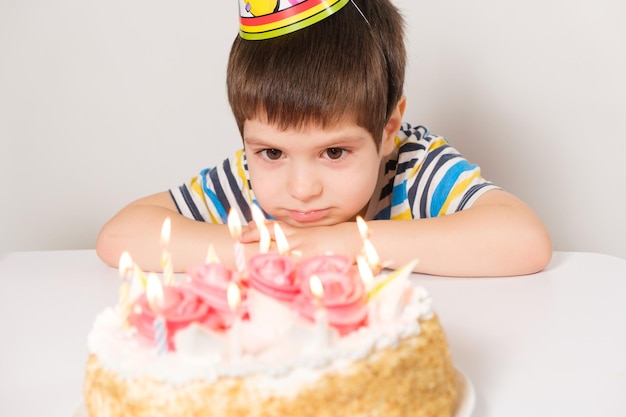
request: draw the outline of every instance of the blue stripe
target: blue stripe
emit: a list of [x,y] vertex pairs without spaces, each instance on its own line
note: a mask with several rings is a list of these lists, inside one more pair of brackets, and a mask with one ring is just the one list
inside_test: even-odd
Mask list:
[[430,175],[425,182],[423,191],[419,197],[419,213],[418,218],[424,218],[428,217],[427,208],[427,200],[430,193],[430,186],[435,175],[441,167],[443,165],[449,160],[456,157],[456,155],[450,154],[445,154],[441,155],[448,146],[443,145],[428,153],[422,165],[418,171],[414,181],[408,192],[409,205],[414,215],[414,208],[416,203],[417,193],[417,188],[421,183],[423,177],[433,162],[435,165]]
[[470,164],[467,160],[461,160],[451,167],[447,171],[442,179],[439,183],[434,191],[430,207],[430,216],[434,217],[438,216],[439,212],[445,203],[452,189],[456,183],[460,175],[465,172],[474,170],[478,166]]
[[382,210],[377,213],[374,217],[374,220],[390,220],[391,208],[389,205]]
[[393,190],[391,206],[394,207],[400,205],[408,199],[406,185],[408,180],[404,180],[401,184],[394,186]]
[[227,211],[218,197],[213,190],[208,187],[207,180],[208,174],[210,173],[211,169],[208,168],[201,171],[202,179],[202,185],[204,193],[207,195],[217,210],[223,224],[227,224]]

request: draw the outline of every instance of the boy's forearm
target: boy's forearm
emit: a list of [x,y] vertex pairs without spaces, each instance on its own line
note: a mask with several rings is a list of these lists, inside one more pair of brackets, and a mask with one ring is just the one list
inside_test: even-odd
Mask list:
[[[500,191],[491,191],[482,196],[471,208],[451,215],[419,220],[381,220],[368,222],[372,241],[382,261],[391,261],[395,269],[417,258],[420,260],[415,270],[423,273],[447,276],[501,276],[530,274],[543,269],[549,261],[552,253],[551,241],[543,224],[531,209],[512,196]],[[230,267],[234,266],[233,240],[226,225],[218,225],[200,222],[183,217],[176,211],[169,195],[161,195],[128,205],[103,227],[97,242],[97,253],[108,265],[117,266],[122,252],[128,251],[141,268],[150,271],[161,271],[160,261],[163,249],[160,237],[163,221],[167,216],[172,219],[171,238],[167,248],[171,255],[175,271],[182,272],[188,266],[205,262],[209,244],[213,245],[220,260]],[[304,254],[317,254],[324,246],[350,256],[356,256],[362,248],[356,225],[343,223],[329,228],[287,229],[291,243],[295,249],[304,249]],[[254,232],[253,237],[245,247],[248,258],[259,251]]]
[[550,260],[552,249],[550,238],[543,224],[529,208],[517,200],[510,200],[511,204],[485,204],[447,216],[418,220],[396,221],[376,221],[368,223],[372,230],[372,241],[378,250],[380,258],[394,261],[393,267],[398,267],[415,258],[420,260],[415,270],[423,273],[447,276],[499,276],[522,275],[536,272],[544,268]]
[[153,206],[128,206],[119,213],[103,227],[98,238],[96,247],[98,255],[108,264],[117,267],[122,251],[128,251],[135,262],[143,269],[147,271],[161,271],[162,267],[160,262],[163,250],[161,242],[161,230],[165,217],[171,217],[171,230],[170,241],[166,248],[171,256],[175,272],[182,272],[190,265],[203,263],[207,256],[209,244],[213,245],[220,260],[230,266],[234,265],[233,241],[226,225],[218,225],[195,221],[184,217],[178,213],[163,207]]

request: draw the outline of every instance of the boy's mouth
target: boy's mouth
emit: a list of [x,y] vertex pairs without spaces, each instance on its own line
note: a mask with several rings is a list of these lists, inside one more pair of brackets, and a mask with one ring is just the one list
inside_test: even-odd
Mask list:
[[321,209],[319,210],[300,211],[296,210],[287,210],[289,217],[297,222],[302,223],[309,223],[318,221],[325,217],[330,209]]

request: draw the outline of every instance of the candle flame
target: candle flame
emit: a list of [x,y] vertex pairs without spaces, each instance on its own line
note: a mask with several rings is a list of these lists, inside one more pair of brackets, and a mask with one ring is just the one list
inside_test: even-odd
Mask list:
[[263,225],[264,226],[259,228],[260,237],[259,246],[259,252],[262,253],[268,253],[271,245],[271,236],[268,229]]
[[171,219],[170,217],[166,217],[163,223],[161,231],[161,243],[163,246],[167,246],[169,244],[171,232]]
[[370,232],[366,222],[364,220],[361,216],[357,216],[356,219],[357,226],[359,230],[359,232],[361,236],[364,241],[368,239],[370,235]]
[[236,282],[230,281],[228,285],[227,292],[227,299],[230,310],[236,313],[239,309],[241,304],[241,292]]
[[282,229],[278,223],[274,223],[274,233],[277,246],[279,254],[284,255],[289,253],[290,249],[287,239]]
[[364,246],[365,256],[371,268],[375,269],[380,268],[381,264],[380,258],[376,250],[370,240],[364,240]]
[[119,261],[118,267],[121,278],[125,280],[129,280],[132,276],[133,270],[133,261],[129,252],[125,251],[121,254]]
[[357,256],[357,264],[360,275],[366,289],[367,289],[371,286],[374,279],[374,275],[366,259],[362,256]]
[[265,223],[265,217],[262,211],[257,205],[253,204],[251,207],[251,211],[254,222],[257,224],[257,227],[261,227],[266,224]]
[[158,311],[162,307],[164,300],[164,295],[163,288],[161,282],[156,274],[151,272],[147,277],[146,294],[147,300],[150,307],[154,311]]
[[240,218],[238,214],[235,209],[231,209],[228,215],[227,221],[229,230],[231,235],[235,240],[239,240],[242,232],[242,227]]
[[260,208],[256,205],[251,205],[251,211],[253,219],[259,231],[260,236],[259,247],[259,253],[268,253],[271,245],[271,236],[268,229],[267,229],[265,216]]
[[323,299],[324,295],[324,290],[323,285],[318,275],[313,275],[310,277],[309,284],[311,292],[315,298],[319,301]]
[[213,244],[209,244],[209,245],[206,258],[205,263],[210,264],[219,263],[220,261],[215,251]]

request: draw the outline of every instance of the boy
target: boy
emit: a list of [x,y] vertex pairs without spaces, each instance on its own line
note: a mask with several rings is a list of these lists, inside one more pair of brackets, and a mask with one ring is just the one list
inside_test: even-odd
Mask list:
[[[526,204],[482,178],[479,168],[466,162],[444,139],[402,122],[406,101],[403,95],[405,59],[402,16],[388,0],[313,0],[247,1],[241,5],[241,32],[232,45],[227,74],[228,97],[243,140],[243,150],[213,169],[205,170],[184,186],[137,200],[120,211],[101,229],[96,250],[104,261],[115,266],[122,251],[128,250],[143,269],[160,270],[160,229],[166,216],[172,220],[172,236],[169,248],[177,271],[204,260],[209,242],[213,244],[221,261],[234,265],[233,240],[225,223],[228,210],[235,208],[248,225],[241,237],[248,258],[258,251],[259,230],[252,221],[251,205],[259,205],[272,222],[279,222],[291,247],[306,256],[332,251],[354,257],[361,251],[362,241],[354,221],[358,214],[366,219],[374,246],[383,260],[393,261],[393,268],[419,257],[415,272],[451,276],[492,276],[529,274],[545,268],[552,254],[551,239],[539,218]],[[319,16],[312,24],[310,16]]]

